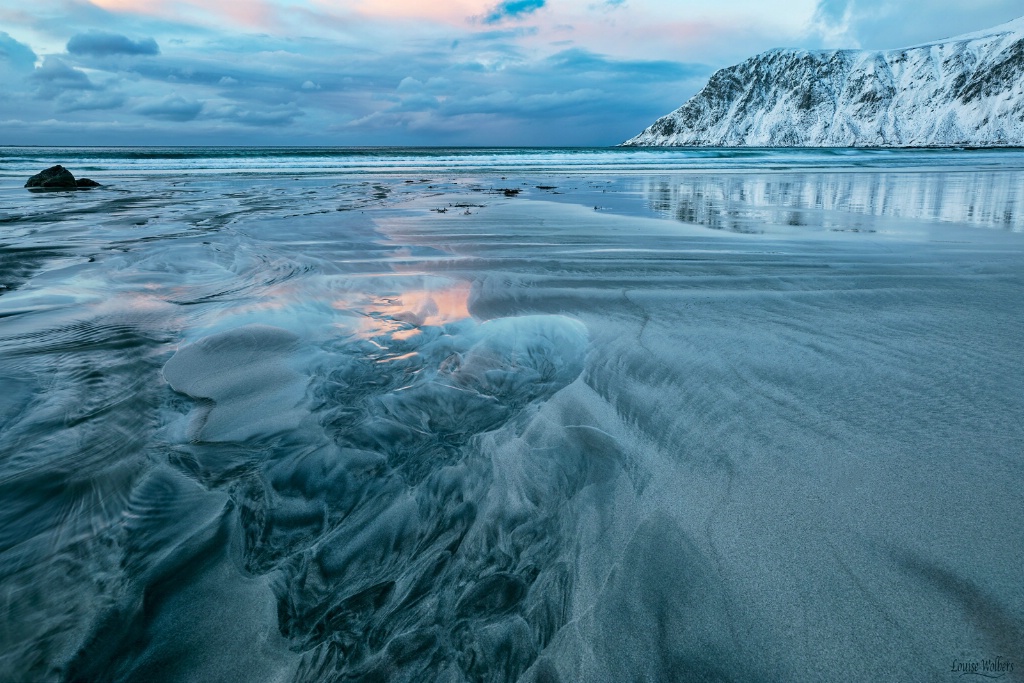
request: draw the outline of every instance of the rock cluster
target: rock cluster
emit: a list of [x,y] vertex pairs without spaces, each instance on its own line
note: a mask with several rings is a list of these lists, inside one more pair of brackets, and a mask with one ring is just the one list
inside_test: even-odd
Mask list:
[[55,165],[29,178],[24,187],[33,190],[68,190],[87,189],[100,186],[100,183],[87,178],[81,178],[76,180],[72,173],[60,165]]

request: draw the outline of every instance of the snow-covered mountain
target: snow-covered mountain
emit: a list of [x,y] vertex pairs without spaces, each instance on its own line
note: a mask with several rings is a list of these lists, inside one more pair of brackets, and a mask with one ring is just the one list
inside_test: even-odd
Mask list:
[[981,146],[1024,146],[1024,17],[997,27],[927,44],[889,51],[774,49],[714,73],[705,87],[679,109],[661,118],[643,132],[621,144],[629,146],[869,146],[905,147],[958,145]]

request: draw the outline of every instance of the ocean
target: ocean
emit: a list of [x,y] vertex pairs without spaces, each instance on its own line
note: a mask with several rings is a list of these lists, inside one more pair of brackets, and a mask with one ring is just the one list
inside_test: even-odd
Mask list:
[[[1019,503],[1024,477],[1024,150],[889,150],[274,148],[0,148],[0,680],[476,681],[939,680],[996,659],[1010,676],[1024,668],[1024,510]],[[26,178],[57,162],[103,186],[78,192],[28,192]]]

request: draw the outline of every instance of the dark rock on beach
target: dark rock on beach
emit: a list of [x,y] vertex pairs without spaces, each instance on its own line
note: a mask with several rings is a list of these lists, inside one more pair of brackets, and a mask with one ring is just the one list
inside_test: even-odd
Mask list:
[[41,172],[29,178],[25,185],[26,188],[53,189],[55,190],[76,189],[76,181],[72,173],[60,165],[56,165]]
[[29,178],[24,187],[33,190],[66,190],[87,189],[100,186],[100,183],[87,178],[83,178],[76,180],[72,173],[59,164],[44,170]]

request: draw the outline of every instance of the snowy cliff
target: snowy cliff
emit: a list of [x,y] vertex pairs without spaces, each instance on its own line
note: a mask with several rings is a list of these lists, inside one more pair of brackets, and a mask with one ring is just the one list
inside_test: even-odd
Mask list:
[[661,118],[643,132],[621,144],[628,146],[865,146],[904,147],[960,145],[983,146],[1024,146],[1024,16],[998,27],[927,44],[887,51],[774,49],[714,73],[705,87],[679,109]]

